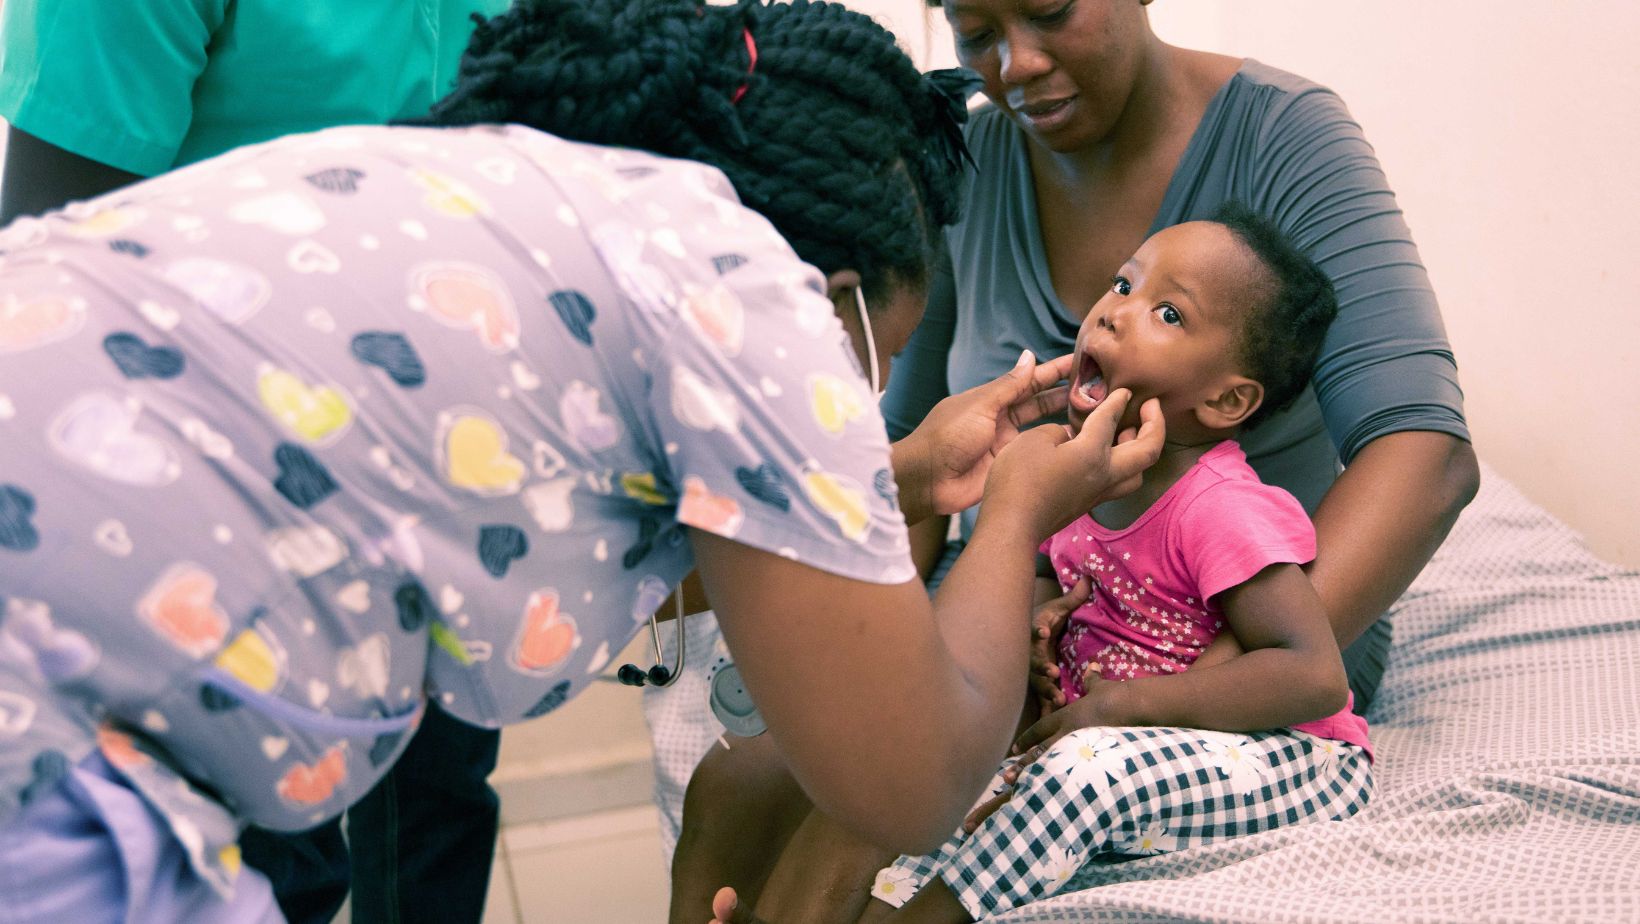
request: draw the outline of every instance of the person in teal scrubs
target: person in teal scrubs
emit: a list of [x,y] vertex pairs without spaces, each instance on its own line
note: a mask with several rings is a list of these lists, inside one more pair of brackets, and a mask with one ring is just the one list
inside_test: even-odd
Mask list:
[[[251,143],[341,124],[374,124],[422,115],[451,88],[473,27],[472,14],[494,15],[506,9],[511,0],[351,0],[345,3],[295,3],[279,0],[11,0],[0,13],[0,116],[10,124],[3,179],[0,183],[0,224],[24,214],[38,214]],[[455,721],[434,707],[393,772],[348,815],[352,858],[337,822],[291,837],[250,828],[242,842],[246,860],[270,878],[285,916],[295,923],[329,924],[353,885],[354,920],[476,922],[482,915],[499,818],[499,802],[485,780],[495,765],[500,734]]]
[[340,124],[375,124],[424,114],[453,84],[460,58],[472,30],[471,14],[493,15],[507,8],[510,0],[352,0],[346,3],[296,3],[256,0],[31,0],[4,4],[0,28],[0,117],[10,123],[3,220],[46,210],[251,143]]

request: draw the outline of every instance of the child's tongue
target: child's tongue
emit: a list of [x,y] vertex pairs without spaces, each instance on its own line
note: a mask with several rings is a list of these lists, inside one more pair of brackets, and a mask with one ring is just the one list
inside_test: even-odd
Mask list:
[[1107,396],[1109,390],[1098,362],[1091,356],[1084,353],[1079,363],[1075,393],[1084,400],[1077,402],[1086,410],[1091,410],[1099,405]]

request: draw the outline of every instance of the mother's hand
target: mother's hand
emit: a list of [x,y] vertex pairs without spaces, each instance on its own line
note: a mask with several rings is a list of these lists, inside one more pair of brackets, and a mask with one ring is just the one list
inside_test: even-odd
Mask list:
[[1015,367],[995,380],[948,397],[935,406],[913,433],[894,445],[893,463],[904,515],[912,524],[930,516],[961,512],[979,501],[994,459],[1019,433],[1021,428],[1066,409],[1069,386],[1061,385],[1072,367],[1072,354],[1038,365],[1030,351],[1024,352]]
[[1022,518],[1040,541],[1104,501],[1130,493],[1140,486],[1143,472],[1157,461],[1163,448],[1165,425],[1158,400],[1151,398],[1140,407],[1140,428],[1118,432],[1118,425],[1132,397],[1129,389],[1117,388],[1087,417],[1080,432],[1072,436],[1067,427],[1043,426],[1020,435],[998,457],[985,484],[983,511],[1000,509]]

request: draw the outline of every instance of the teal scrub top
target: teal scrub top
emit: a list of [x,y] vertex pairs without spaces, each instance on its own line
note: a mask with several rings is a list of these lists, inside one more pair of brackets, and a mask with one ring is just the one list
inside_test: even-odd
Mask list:
[[0,17],[0,116],[27,133],[79,155],[139,175],[152,175],[250,143],[339,124],[379,123],[422,114],[453,86],[460,57],[472,33],[471,13],[493,15],[506,9],[510,0],[313,0],[10,0]]

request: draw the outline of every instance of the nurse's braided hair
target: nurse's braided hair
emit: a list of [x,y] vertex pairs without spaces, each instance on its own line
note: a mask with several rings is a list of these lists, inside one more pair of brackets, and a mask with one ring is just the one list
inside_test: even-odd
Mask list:
[[[959,123],[967,113],[949,78],[932,80],[920,74],[890,33],[866,16],[836,4],[803,0],[766,4],[753,0],[726,7],[693,0],[519,0],[509,11],[479,23],[463,58],[456,89],[434,107],[427,122],[449,125],[512,121],[575,140],[637,148],[714,165],[725,173],[744,203],[769,219],[803,259],[826,273],[849,267],[861,272],[868,294],[879,294],[883,285],[923,282],[938,230],[957,218],[961,144]],[[751,68],[747,32],[756,46],[756,63]]]

